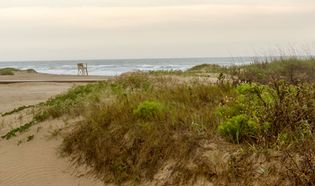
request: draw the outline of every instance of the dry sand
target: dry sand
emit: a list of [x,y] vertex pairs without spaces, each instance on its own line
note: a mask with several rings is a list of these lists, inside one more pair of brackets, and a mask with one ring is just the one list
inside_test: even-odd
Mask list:
[[[58,157],[57,149],[61,143],[61,138],[58,137],[50,139],[51,132],[63,125],[63,121],[54,120],[45,122],[32,127],[30,130],[9,140],[0,139],[0,186],[44,186],[48,185],[69,186],[77,186],[103,185],[102,183],[86,176],[84,172],[75,172],[75,168],[71,167],[66,159]],[[6,112],[23,105],[32,105],[46,100],[50,97],[65,91],[76,84],[72,83],[17,83],[15,84],[0,84],[0,112]],[[4,117],[0,117],[0,135],[3,135],[12,128],[31,120],[31,108],[20,113]],[[61,76],[34,74],[33,75],[27,74],[28,78],[37,79],[42,76],[48,79],[61,79],[70,76]],[[18,76],[2,77],[0,75],[0,79],[20,79],[25,80],[26,76],[16,75]],[[31,141],[27,142],[27,137],[34,135],[34,137]]]
[[55,75],[51,74],[35,73],[29,73],[21,71],[22,72],[15,72],[15,75],[0,75],[0,81],[3,80],[41,80],[45,81],[49,80],[49,81],[68,80],[102,80],[107,79],[110,77],[102,76],[86,76],[68,75]]
[[76,84],[73,83],[16,83],[12,84],[0,84],[0,112],[7,112],[15,108],[25,105],[33,105],[45,101],[49,98],[70,88]]
[[[31,105],[36,104],[40,102],[45,101],[49,98],[66,90],[80,83],[61,83],[49,82],[19,83],[5,84],[1,84],[1,81],[39,81],[65,81],[78,80],[82,81],[97,80],[105,80],[109,77],[99,76],[79,76],[59,75],[43,74],[37,73],[33,73],[17,72],[16,75],[10,76],[0,76],[0,112],[6,112],[15,108],[25,105]],[[79,84],[84,84],[83,82]]]

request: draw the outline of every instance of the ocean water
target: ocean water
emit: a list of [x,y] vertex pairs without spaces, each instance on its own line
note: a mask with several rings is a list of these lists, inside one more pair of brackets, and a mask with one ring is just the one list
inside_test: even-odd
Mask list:
[[166,70],[185,70],[194,66],[201,64],[216,64],[224,66],[247,64],[253,62],[254,58],[250,57],[239,57],[237,58],[187,58],[179,59],[181,58],[173,59],[131,59],[109,60],[78,60],[56,61],[42,61],[0,62],[0,68],[9,67],[17,68],[22,70],[29,69],[33,69],[40,73],[59,74],[64,74],[73,75],[77,74],[77,63],[87,63],[88,69],[90,75],[97,75],[114,76],[119,75],[126,72],[143,71]]

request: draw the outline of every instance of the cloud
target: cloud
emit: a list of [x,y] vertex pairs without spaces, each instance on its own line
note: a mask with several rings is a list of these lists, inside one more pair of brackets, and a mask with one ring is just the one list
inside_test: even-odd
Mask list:
[[37,6],[44,7],[42,6],[57,7],[71,7],[94,6],[119,7],[142,6],[167,6],[190,5],[204,5],[209,4],[207,5],[224,4],[228,5],[253,4],[259,5],[274,4],[279,4],[283,5],[290,4],[297,4],[314,3],[313,0],[276,0],[278,1],[270,0],[254,0],[256,1],[250,0],[11,0],[2,2],[1,3],[0,7],[10,7],[33,6]]
[[230,54],[226,51],[231,51],[235,55],[250,55],[253,49],[271,47],[279,44],[283,45],[289,42],[295,42],[302,43],[315,41],[315,26],[311,23],[315,13],[315,5],[293,5],[289,4],[283,5],[267,5],[245,4],[232,5],[228,4],[206,5],[155,6],[109,7],[104,6],[62,7],[38,6],[20,7],[8,7],[0,9],[0,42],[5,44],[0,46],[0,57],[8,59],[27,59],[32,58],[47,59],[90,58],[122,58],[153,57],[180,57],[203,56],[225,56]]

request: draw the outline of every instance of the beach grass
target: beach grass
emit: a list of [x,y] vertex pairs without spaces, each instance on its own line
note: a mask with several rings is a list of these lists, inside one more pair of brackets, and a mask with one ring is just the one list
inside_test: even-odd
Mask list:
[[33,69],[22,70],[18,69],[9,67],[5,68],[0,69],[0,75],[15,75],[16,72],[20,72],[23,71],[21,72],[34,73],[38,73]]
[[12,68],[2,68],[4,69],[0,69],[0,75],[14,75],[15,73],[16,71],[17,73],[18,69]]

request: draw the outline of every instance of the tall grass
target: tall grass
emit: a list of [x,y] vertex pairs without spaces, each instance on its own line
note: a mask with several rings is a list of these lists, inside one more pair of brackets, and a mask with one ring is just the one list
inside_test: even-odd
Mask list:
[[249,82],[257,82],[267,84],[271,81],[280,80],[286,81],[290,83],[303,82],[315,81],[315,58],[300,59],[296,57],[288,57],[286,58],[278,58],[270,60],[262,61],[253,61],[253,63],[249,65],[232,66],[228,67],[224,67],[217,65],[205,64],[196,66],[186,71],[192,73],[190,72],[198,73],[202,72],[213,73],[223,73],[231,75],[231,79],[236,81]]
[[[184,174],[188,176],[184,179],[194,178],[200,174],[207,176],[205,172],[199,172],[200,169],[192,170],[185,168],[185,164],[194,153],[198,147],[197,143],[200,139],[209,138],[214,135],[217,127],[213,111],[223,98],[226,95],[232,94],[229,86],[221,87],[210,85],[198,84],[182,85],[164,85],[154,86],[149,90],[145,88],[146,86],[139,87],[116,97],[111,104],[92,104],[89,108],[90,114],[86,116],[86,120],[81,122],[73,132],[68,136],[64,140],[62,151],[67,155],[69,155],[75,163],[80,165],[85,164],[89,165],[93,168],[91,173],[102,179],[107,183],[113,182],[118,184],[130,180],[137,182],[147,179],[153,179],[154,175],[169,161],[174,160],[178,170],[183,170],[176,173],[179,175]],[[183,181],[179,176],[178,182]],[[155,100],[154,102],[148,100]]]

